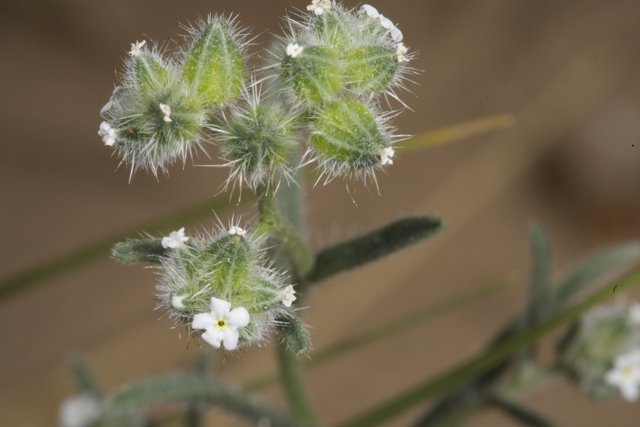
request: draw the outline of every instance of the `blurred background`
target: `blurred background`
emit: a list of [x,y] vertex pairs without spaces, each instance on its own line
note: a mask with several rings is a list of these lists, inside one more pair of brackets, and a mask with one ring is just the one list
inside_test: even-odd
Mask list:
[[[321,349],[338,340],[398,318],[409,312],[508,277],[517,285],[307,371],[306,380],[317,409],[326,423],[344,420],[478,353],[501,325],[523,307],[528,269],[527,224],[537,218],[551,234],[555,275],[560,275],[579,259],[612,243],[636,239],[640,230],[640,54],[640,5],[637,1],[545,0],[378,0],[373,4],[402,28],[407,45],[421,53],[413,65],[425,71],[402,97],[412,107],[395,121],[402,133],[415,134],[497,114],[512,114],[512,127],[428,150],[406,152],[380,181],[380,197],[373,188],[357,188],[348,193],[341,182],[308,190],[312,246],[318,248],[413,213],[443,216],[447,228],[437,237],[371,266],[333,278],[314,290],[305,313],[315,347]],[[180,26],[212,12],[234,12],[259,36],[255,52],[268,45],[272,33],[280,33],[280,17],[286,9],[306,7],[306,1],[155,1],[3,0],[0,4],[0,70],[2,150],[0,157],[0,280],[8,280],[34,267],[70,253],[96,261],[54,276],[34,277],[31,286],[1,293],[0,308],[0,425],[53,426],[60,401],[76,392],[67,368],[70,355],[82,353],[105,389],[111,391],[128,382],[165,372],[190,369],[197,354],[154,306],[154,273],[144,268],[120,266],[92,244],[141,230],[156,231],[158,220],[212,201],[227,172],[209,168],[179,167],[157,180],[140,172],[130,184],[126,168],[119,168],[97,135],[99,111],[112,92],[121,61],[133,41],[145,38],[164,44],[179,38]],[[640,408],[620,401],[594,403],[569,384],[561,382],[527,397],[527,402],[565,426],[636,426]],[[272,347],[216,356],[215,376],[238,384],[274,370]],[[469,422],[468,426],[516,425],[501,415],[486,410]],[[241,425],[212,411],[207,418],[211,425]],[[213,215],[184,224],[195,232],[212,224]],[[277,403],[284,399],[275,384],[259,394]],[[422,411],[418,408],[388,425],[404,425]],[[251,219],[252,205],[236,209]],[[231,214],[229,209],[216,212],[223,218]]]

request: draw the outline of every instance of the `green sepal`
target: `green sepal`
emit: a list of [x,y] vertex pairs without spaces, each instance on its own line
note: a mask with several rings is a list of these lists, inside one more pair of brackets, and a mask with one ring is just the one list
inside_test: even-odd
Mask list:
[[341,63],[337,53],[331,48],[320,46],[304,46],[303,52],[297,57],[284,56],[281,66],[281,75],[286,85],[290,87],[298,98],[302,101],[313,106],[317,106],[334,99],[343,87]]
[[163,257],[167,254],[167,250],[161,245],[161,239],[145,239],[129,240],[117,243],[112,248],[111,253],[112,257],[124,263],[131,263],[146,262],[159,263],[162,257]]
[[308,331],[301,320],[295,314],[291,313],[289,316],[279,319],[279,331],[287,350],[298,356],[307,354],[311,351],[312,347]]
[[223,18],[213,18],[206,23],[195,40],[184,62],[182,74],[186,81],[190,83],[198,95],[200,95],[209,108],[229,103],[239,95],[244,87],[245,75],[245,66],[239,40],[237,38],[232,24]]
[[363,94],[369,94],[384,91],[392,82],[399,68],[399,63],[394,49],[387,46],[364,46],[352,50],[348,53],[345,59],[345,80],[347,85],[350,89]]

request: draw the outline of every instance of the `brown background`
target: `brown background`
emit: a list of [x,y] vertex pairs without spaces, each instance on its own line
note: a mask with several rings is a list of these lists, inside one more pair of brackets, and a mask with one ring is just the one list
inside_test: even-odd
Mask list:
[[[317,348],[396,318],[407,312],[511,275],[520,285],[309,371],[307,380],[317,408],[327,423],[345,419],[475,354],[502,323],[522,307],[528,263],[526,226],[533,217],[548,225],[554,247],[554,272],[561,275],[576,259],[614,242],[638,237],[640,134],[640,7],[637,1],[469,0],[378,1],[374,5],[402,26],[407,43],[421,54],[415,65],[425,71],[405,99],[414,110],[396,120],[403,133],[416,133],[496,113],[514,113],[517,122],[511,129],[444,147],[403,156],[380,182],[382,196],[360,188],[355,193],[356,207],[341,183],[311,190],[309,216],[314,247],[370,229],[407,214],[428,213],[444,216],[448,228],[436,239],[366,268],[334,278],[313,293],[306,315]],[[259,34],[262,46],[279,27],[278,18],[286,7],[305,7],[305,2],[261,1],[5,1],[0,4],[0,117],[2,152],[0,156],[0,273],[5,278],[69,250],[212,198],[225,173],[205,168],[174,168],[170,179],[138,175],[130,185],[126,169],[118,169],[96,134],[99,110],[111,93],[118,65],[132,41],[143,38],[166,42],[179,32],[178,25],[210,12],[235,12]],[[67,356],[77,351],[85,355],[107,391],[138,378],[189,367],[197,351],[188,348],[153,305],[153,274],[142,268],[125,268],[107,259],[52,280],[0,303],[0,424],[10,426],[53,426],[59,401],[75,392],[66,367]],[[568,426],[637,426],[639,407],[621,402],[593,403],[565,382],[526,397],[530,404]],[[218,356],[216,375],[238,383],[273,369],[271,347]],[[500,415],[488,411],[470,421],[469,426],[513,425]],[[276,386],[263,393],[267,399],[282,400]],[[403,425],[420,412],[415,411],[388,425]]]

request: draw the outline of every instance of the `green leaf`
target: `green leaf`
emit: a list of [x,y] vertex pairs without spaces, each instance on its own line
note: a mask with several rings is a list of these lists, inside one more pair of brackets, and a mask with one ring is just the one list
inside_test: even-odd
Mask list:
[[80,356],[75,356],[71,361],[70,366],[71,372],[80,392],[90,394],[97,397],[100,397],[102,393],[96,380],[84,360]]
[[148,238],[150,239],[127,240],[123,242],[119,242],[114,245],[112,249],[112,257],[124,263],[129,263],[148,262],[159,263],[161,258],[166,255],[167,251],[162,245],[160,239],[156,239]]
[[434,379],[425,382],[404,392],[384,403],[376,405],[375,408],[339,425],[342,427],[370,427],[378,425],[394,417],[429,398],[448,391],[466,383],[471,379],[494,368],[520,351],[528,347],[548,333],[559,327],[577,319],[587,310],[615,296],[614,289],[622,291],[640,282],[640,270],[631,273],[612,285],[601,289],[582,301],[552,316],[538,324],[525,330],[513,337],[499,344],[472,360],[455,367]]
[[308,331],[303,322],[294,314],[292,314],[285,318],[279,319],[280,325],[278,329],[282,337],[285,346],[289,351],[298,356],[308,354],[311,350],[311,344]]
[[551,267],[549,242],[543,228],[537,223],[533,223],[530,227],[529,234],[530,238],[531,260],[532,265],[531,270],[529,300],[529,317],[527,326],[536,323],[547,309],[547,301],[549,297],[550,287],[550,271]]
[[429,217],[417,217],[404,219],[393,223],[383,228],[326,249],[317,254],[314,267],[307,277],[310,282],[317,282],[335,274],[361,266],[397,251],[431,236],[442,229],[441,219]]
[[106,401],[109,409],[124,411],[171,403],[200,401],[218,406],[236,415],[253,422],[268,419],[273,427],[287,427],[300,426],[286,414],[257,402],[249,396],[231,387],[192,375],[169,375],[145,380],[128,386],[110,396]]
[[[484,287],[420,309],[394,321],[337,342],[313,353],[310,359],[303,361],[303,366],[308,369],[322,364],[338,357],[379,341],[387,337],[400,332],[418,324],[443,314],[448,313],[463,306],[480,300],[491,295],[507,286],[509,284],[505,282]],[[278,375],[267,375],[256,379],[244,385],[243,389],[250,391],[257,391],[278,380]]]
[[622,269],[631,267],[640,260],[640,244],[636,243],[629,243],[613,248],[607,249],[591,257],[581,264],[566,277],[557,284],[554,293],[554,304],[564,304],[571,298],[588,287],[588,286],[606,278],[618,272]]
[[521,424],[533,427],[555,427],[558,425],[543,416],[511,399],[499,395],[495,395],[488,401],[494,406],[498,408],[515,420],[520,422]]

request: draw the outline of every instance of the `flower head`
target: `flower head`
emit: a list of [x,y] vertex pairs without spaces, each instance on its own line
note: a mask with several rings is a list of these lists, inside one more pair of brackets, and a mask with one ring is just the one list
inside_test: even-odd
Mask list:
[[301,55],[304,49],[303,47],[296,43],[289,43],[286,48],[286,52],[287,56],[294,58],[296,58],[300,55]]
[[113,146],[116,141],[116,130],[112,128],[110,124],[103,120],[99,127],[98,134],[102,139],[103,143],[107,146]]
[[229,228],[228,233],[230,235],[246,236],[246,230],[238,226],[234,225]]
[[172,232],[167,236],[163,237],[161,243],[164,249],[175,249],[179,248],[184,247],[184,243],[188,241],[189,237],[185,235],[185,228],[183,227],[178,230]]
[[203,339],[212,346],[219,349],[222,343],[227,350],[233,350],[237,348],[239,333],[238,329],[247,326],[251,320],[248,311],[243,307],[238,307],[231,310],[231,304],[226,301],[213,297],[211,299],[211,309],[210,313],[200,313],[195,315],[191,325],[193,329],[200,329],[206,331],[201,335]]
[[131,48],[129,54],[132,57],[137,57],[141,55],[142,54],[142,50],[146,43],[146,42],[147,41],[143,40],[141,41],[137,41],[131,44]]
[[618,356],[615,360],[613,368],[606,373],[605,380],[610,386],[617,388],[624,399],[628,401],[636,401],[640,396],[640,350],[635,350]]
[[406,55],[408,52],[408,48],[401,42],[400,41],[397,45],[396,53],[397,59],[399,63],[408,62],[409,62],[409,60]]
[[307,10],[312,12],[316,15],[323,15],[324,13],[329,12],[332,8],[332,4],[331,0],[312,0],[311,4],[307,6]]
[[61,427],[86,427],[92,424],[102,417],[103,409],[100,401],[93,396],[88,394],[83,394],[66,399],[62,404],[58,416],[58,420]]
[[295,291],[292,285],[288,285],[280,291],[279,295],[281,299],[283,304],[287,307],[291,307],[292,303],[297,299],[295,295]]
[[380,14],[376,8],[368,4],[363,4],[360,9],[362,13],[364,13],[371,18],[375,19],[379,19],[380,15]]

